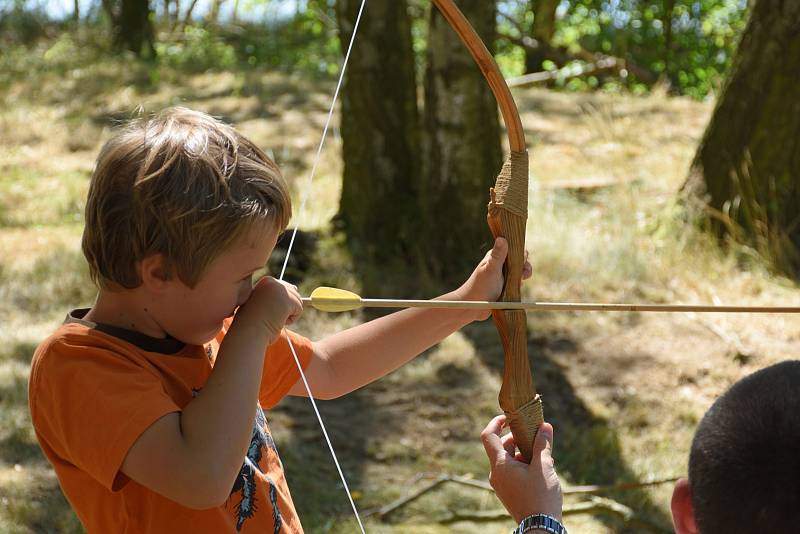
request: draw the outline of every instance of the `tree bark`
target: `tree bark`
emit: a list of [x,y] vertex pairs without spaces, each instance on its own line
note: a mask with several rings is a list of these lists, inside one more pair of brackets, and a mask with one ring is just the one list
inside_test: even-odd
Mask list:
[[[198,0],[192,0],[184,16],[181,20],[177,28],[177,33],[181,33],[185,31],[186,27],[192,24],[192,18],[193,12]],[[235,23],[235,17],[234,20]]]
[[[422,201],[426,223],[423,241],[430,271],[435,281],[451,286],[464,280],[491,241],[485,218],[488,191],[502,165],[502,154],[497,104],[491,91],[469,53],[448,23],[434,6],[430,12],[425,95],[426,162]],[[491,51],[495,38],[496,5],[494,1],[461,1],[457,3]]]
[[[385,289],[385,279],[388,271],[414,278],[419,268],[417,240],[422,232],[418,199],[420,174],[419,114],[417,104],[415,70],[409,17],[405,0],[373,0],[367,4],[352,52],[342,95],[341,131],[343,146],[344,172],[338,222],[346,232],[348,245],[359,262],[383,266],[382,279],[362,277],[371,294],[382,294]],[[336,8],[342,51],[347,49],[360,2],[356,0],[338,0]]]
[[734,60],[730,74],[692,164],[684,190],[702,201],[712,215],[712,224],[720,234],[730,234],[755,246],[772,260],[778,269],[795,276],[800,272],[800,257],[797,252],[800,241],[800,113],[798,94],[800,80],[800,3],[793,0],[758,0],[755,4]]
[[673,24],[672,26],[675,8],[675,0],[664,0],[664,7],[662,15],[662,25],[664,33],[664,61],[665,65],[664,72],[668,76],[672,68],[673,53]]
[[555,32],[556,11],[559,4],[559,0],[530,0],[530,8],[534,14],[534,20],[531,34],[533,38],[544,46],[539,49],[526,49],[526,56],[525,60],[526,72],[540,72],[544,70],[544,61],[552,58],[547,55],[547,49],[552,48],[551,42]]
[[223,0],[212,0],[212,2],[207,21],[211,25],[217,25],[218,23],[219,15],[222,3],[225,1]]
[[112,25],[113,45],[118,50],[127,50],[133,52],[136,56],[154,58],[156,54],[154,43],[154,32],[151,19],[151,10],[149,0],[102,0],[103,5],[106,10]]

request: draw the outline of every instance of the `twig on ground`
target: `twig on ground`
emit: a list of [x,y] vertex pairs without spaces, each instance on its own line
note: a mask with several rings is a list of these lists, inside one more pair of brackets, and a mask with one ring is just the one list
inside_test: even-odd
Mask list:
[[[587,501],[562,506],[562,516],[592,513],[604,514],[620,519],[626,526],[635,526],[653,532],[661,534],[669,531],[660,526],[638,517],[632,509],[612,499],[593,496]],[[461,521],[485,522],[503,520],[509,518],[508,512],[504,509],[488,510],[487,511],[457,510],[446,513],[438,521],[443,524],[449,524]]]
[[[488,482],[458,475],[427,473],[419,473],[412,478],[412,484],[424,478],[433,478],[433,480],[419,488],[397,499],[386,505],[366,510],[362,513],[362,517],[376,516],[382,520],[395,511],[445,483],[450,482],[493,492],[495,491]],[[562,494],[566,495],[581,494],[592,494],[613,491],[623,491],[677,481],[679,477],[669,477],[641,482],[633,482],[605,485],[588,485],[567,487],[562,490]],[[492,520],[494,512],[479,512],[472,511],[465,514],[472,514],[473,519],[486,515],[485,521]],[[592,496],[589,502],[604,502],[613,503],[623,506],[615,501]],[[581,506],[586,506],[586,503],[579,503],[575,505],[570,505],[575,511],[569,513],[581,513]],[[451,522],[463,519],[445,519],[439,522]],[[618,516],[623,508],[617,508]]]

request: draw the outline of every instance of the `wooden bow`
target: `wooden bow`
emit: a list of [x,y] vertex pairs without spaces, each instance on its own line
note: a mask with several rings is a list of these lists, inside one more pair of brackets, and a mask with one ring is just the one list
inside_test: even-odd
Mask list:
[[[487,220],[494,237],[504,237],[510,245],[504,268],[505,285],[499,301],[519,302],[524,260],[528,189],[528,155],[524,133],[517,107],[508,87],[493,57],[473,28],[452,0],[432,0],[468,49],[487,81],[499,106],[508,134],[510,153],[490,193]],[[533,442],[543,417],[541,397],[536,393],[528,360],[526,315],[524,311],[494,310],[493,315],[504,348],[504,373],[499,395],[499,403],[506,415],[516,444],[526,461],[530,462]]]

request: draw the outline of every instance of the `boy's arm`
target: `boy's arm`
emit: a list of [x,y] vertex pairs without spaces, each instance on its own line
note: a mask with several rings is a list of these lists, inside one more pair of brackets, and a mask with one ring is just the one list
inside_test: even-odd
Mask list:
[[[333,335],[314,344],[314,355],[306,372],[312,392],[316,398],[331,399],[350,392],[383,376],[404,364],[460,328],[473,321],[487,318],[491,313],[487,310],[417,309],[402,310]],[[467,281],[456,291],[437,297],[441,300],[495,300],[502,290],[502,268],[507,252],[507,243],[503,238],[497,240],[492,250],[488,252]],[[293,395],[307,395],[303,382],[297,382],[289,392]]]
[[303,309],[299,294],[287,285],[268,279],[259,283],[247,303],[241,307],[222,343],[212,373],[200,394],[180,411],[163,416],[142,433],[130,449],[120,469],[127,476],[150,489],[187,507],[201,509],[219,506],[227,499],[243,461],[253,428],[265,348],[280,332],[284,324],[290,324]]

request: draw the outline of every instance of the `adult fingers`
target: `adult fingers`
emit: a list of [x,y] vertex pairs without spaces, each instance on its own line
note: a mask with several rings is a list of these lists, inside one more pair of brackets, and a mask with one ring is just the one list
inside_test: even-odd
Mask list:
[[505,415],[498,415],[490,421],[481,434],[481,439],[488,457],[491,465],[495,465],[500,456],[504,453],[505,449],[501,439],[501,434],[505,420]]
[[516,446],[513,435],[509,431],[509,433],[501,437],[501,441],[505,450],[510,456],[515,457],[516,453]]
[[[551,424],[545,422],[540,426],[533,444],[532,455],[534,459],[552,459],[552,451],[554,430]],[[535,465],[537,462],[532,461],[530,465]]]

